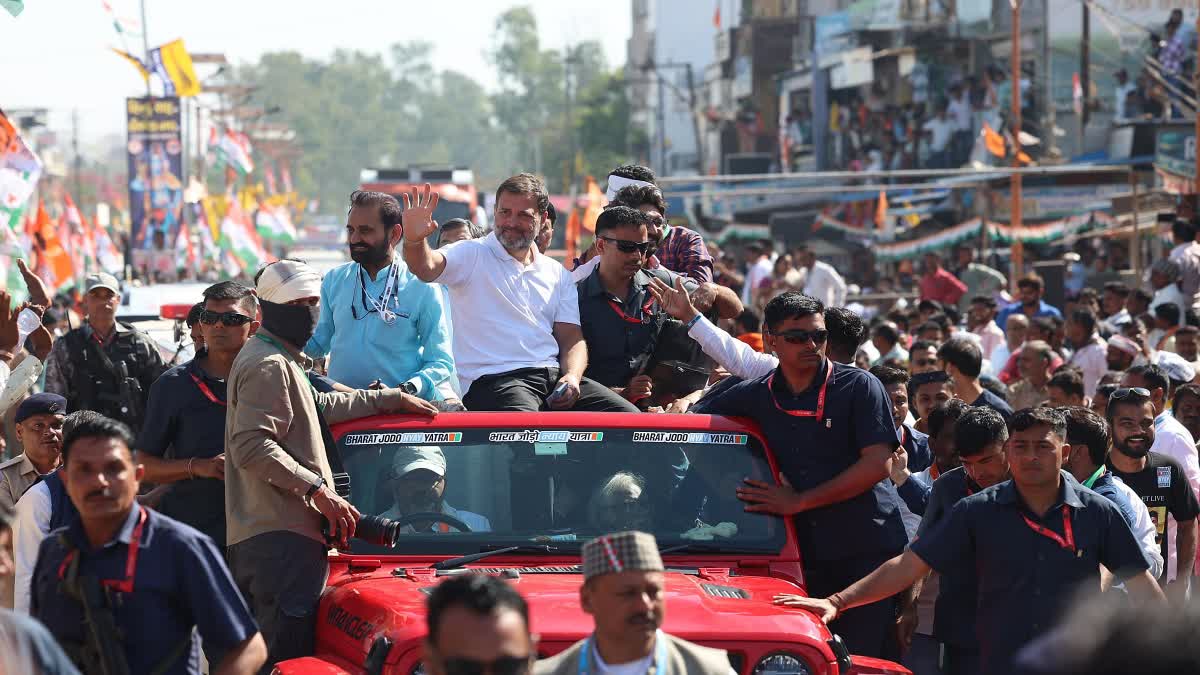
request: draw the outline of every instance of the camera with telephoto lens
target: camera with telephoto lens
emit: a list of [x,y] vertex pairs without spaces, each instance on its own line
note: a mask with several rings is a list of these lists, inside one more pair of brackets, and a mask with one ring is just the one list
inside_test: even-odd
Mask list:
[[[369,544],[388,547],[394,547],[398,540],[400,532],[400,523],[382,516],[364,515],[356,523],[354,538],[361,539]],[[322,532],[328,545],[332,546],[338,539],[335,533],[331,533],[328,520],[322,517]]]

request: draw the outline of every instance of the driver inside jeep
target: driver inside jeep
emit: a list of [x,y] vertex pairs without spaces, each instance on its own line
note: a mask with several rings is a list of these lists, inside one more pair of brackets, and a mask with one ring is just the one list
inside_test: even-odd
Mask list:
[[[491,523],[486,516],[454,508],[444,500],[447,479],[446,474],[447,462],[442,450],[436,446],[419,447],[401,447],[393,456],[391,473],[389,481],[394,502],[391,508],[378,515],[393,520],[409,519],[416,514],[438,514],[465,524],[473,532],[491,532]],[[412,534],[418,532],[451,532],[460,530],[453,523],[430,518],[423,520],[415,520],[399,529],[399,534]]]

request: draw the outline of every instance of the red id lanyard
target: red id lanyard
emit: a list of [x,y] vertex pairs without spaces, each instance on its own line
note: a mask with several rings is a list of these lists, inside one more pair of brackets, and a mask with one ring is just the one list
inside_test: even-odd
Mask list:
[[[140,513],[137,523],[132,532],[128,549],[125,571],[125,576],[124,580],[107,579],[101,581],[102,585],[122,593],[132,593],[134,588],[134,582],[136,574],[136,566],[141,534],[147,518],[147,511],[136,505],[133,508],[138,508]],[[59,567],[58,574],[60,581],[64,578],[66,570],[78,552],[77,550],[70,550]]]
[[1063,530],[1065,536],[1061,536],[1055,532],[1039,524],[1034,522],[1027,516],[1022,513],[1022,517],[1029,528],[1039,535],[1049,538],[1064,549],[1075,553],[1075,544],[1070,516],[1070,507],[1064,504],[1062,508]]
[[824,411],[827,388],[833,369],[833,365],[831,361],[827,367],[827,373],[819,391],[818,396],[817,407],[815,411],[805,410],[789,410],[784,408],[780,405],[773,389],[773,380],[775,376],[775,371],[768,377],[767,386],[774,404],[779,411],[794,417],[815,417],[818,422],[822,421]]
[[203,395],[212,403],[222,406],[226,406],[228,402],[219,399],[206,383],[200,378],[193,373],[189,373],[189,375]]
[[639,324],[649,323],[650,319],[650,309],[656,300],[651,295],[648,300],[642,305],[641,317],[632,317],[626,314],[620,304],[614,300],[610,298],[608,302],[612,308],[626,323]]

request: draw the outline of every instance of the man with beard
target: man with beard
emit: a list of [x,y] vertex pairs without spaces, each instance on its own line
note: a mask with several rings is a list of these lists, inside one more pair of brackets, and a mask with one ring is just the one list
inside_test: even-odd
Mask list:
[[1071,314],[1066,326],[1067,337],[1074,351],[1068,363],[1082,373],[1085,397],[1094,397],[1099,381],[1108,369],[1107,354],[1108,344],[1097,333],[1098,318],[1090,309],[1085,307],[1077,307]]
[[583,611],[593,616],[596,628],[591,635],[556,655],[536,662],[534,672],[540,675],[570,675],[593,672],[603,675],[622,673],[683,673],[709,675],[732,675],[733,671],[725,651],[700,646],[669,635],[660,630],[665,614],[666,582],[665,571],[654,536],[645,532],[627,531],[603,535],[585,543],[581,549],[584,583],[580,590],[580,601]]
[[1119,334],[1109,336],[1107,342],[1106,363],[1108,370],[1122,372],[1132,367],[1137,359],[1141,354],[1141,349],[1137,342],[1130,338]]
[[1017,313],[1024,314],[1029,320],[1046,316],[1062,317],[1059,309],[1047,303],[1042,299],[1044,294],[1044,283],[1040,276],[1032,273],[1021,278],[1018,282],[1018,301],[1007,306],[1000,311],[996,319],[997,324],[1001,326],[1007,326],[1008,317]]
[[335,481],[323,435],[329,433],[326,425],[381,413],[402,412],[431,416],[437,414],[434,405],[397,388],[343,393],[316,393],[305,374],[311,362],[300,350],[314,334],[320,310],[320,276],[304,262],[286,259],[265,266],[256,277],[256,291],[262,307],[262,327],[238,354],[229,375],[225,439],[226,463],[225,486],[228,555],[234,577],[260,625],[271,653],[267,664],[312,654],[315,636],[316,608],[328,574],[327,540],[344,549],[362,514],[333,489],[350,487]]
[[438,282],[448,287],[452,308],[454,353],[465,406],[472,410],[536,411],[540,409],[637,412],[637,407],[603,385],[582,376],[589,360],[580,324],[578,294],[570,275],[561,264],[537,251],[534,242],[545,220],[549,197],[542,179],[530,174],[519,174],[504,181],[496,191],[495,230],[485,238],[460,242],[448,248],[434,251],[426,241],[439,229],[431,217],[439,199],[428,187],[404,196],[403,228],[405,261],[413,274],[426,283]]
[[779,595],[778,603],[808,609],[829,622],[845,610],[891,596],[934,570],[944,575],[968,571],[975,581],[974,612],[976,627],[971,643],[978,646],[979,659],[953,671],[1000,675],[1016,672],[1014,662],[1021,647],[1049,632],[1074,598],[1079,587],[1098,587],[1101,564],[1112,572],[1134,599],[1161,602],[1163,594],[1147,570],[1148,564],[1127,523],[1110,501],[1081,486],[1062,469],[1071,449],[1065,445],[1066,421],[1060,412],[1044,407],[1017,411],[1009,424],[1009,436],[1004,452],[1013,478],[961,499],[938,523],[932,525],[905,551],[844,590],[825,598]]
[[1200,438],[1200,385],[1188,384],[1177,388],[1172,396],[1172,415],[1191,433],[1193,438]]
[[982,352],[986,359],[990,359],[991,355],[997,348],[1005,343],[1005,333],[994,320],[997,314],[997,304],[994,296],[980,296],[973,297],[967,313],[968,321],[968,330],[980,338]]
[[1106,466],[1109,453],[1111,435],[1106,418],[1083,406],[1059,407],[1067,419],[1067,443],[1073,447],[1067,462],[1067,469],[1078,482],[1108,499],[1118,506],[1139,542],[1150,566],[1151,575],[1157,578],[1165,567],[1157,539],[1157,532],[1148,510],[1136,492],[1113,474]]
[[1026,343],[1018,354],[1018,367],[1022,378],[1010,385],[1009,400],[1014,410],[1039,406],[1048,400],[1047,382],[1050,378],[1050,366],[1052,349],[1049,344],[1040,340],[1033,340]]
[[366,389],[375,381],[427,400],[440,400],[439,387],[452,376],[453,366],[448,320],[439,288],[421,282],[394,253],[402,235],[402,212],[397,199],[383,192],[353,191],[345,228],[352,261],[328,271],[321,282],[321,315],[315,332],[303,350],[311,359],[330,355],[329,378],[355,389]]
[[1196,371],[1200,373],[1200,328],[1186,324],[1175,333],[1175,352],[1191,365]]
[[1171,383],[1165,371],[1157,365],[1143,365],[1131,368],[1122,378],[1120,383],[1121,387],[1139,387],[1149,391],[1155,414],[1154,424],[1155,436],[1152,440],[1151,451],[1168,457],[1176,461],[1183,470],[1184,479],[1200,500],[1200,459],[1197,452],[1195,439],[1167,407],[1171,391]]
[[[836,591],[903,549],[907,539],[899,509],[899,497],[887,474],[898,441],[891,404],[881,382],[867,371],[830,361],[824,353],[827,339],[823,305],[815,298],[789,291],[771,300],[765,308],[765,342],[779,359],[779,367],[765,376],[741,382],[705,398],[692,408],[697,413],[746,416],[758,422],[772,447],[781,449],[778,459],[781,473],[779,483],[746,479],[736,493],[749,511],[793,518],[805,558],[804,573],[810,591],[819,593]],[[842,618],[834,627],[855,654],[879,657],[886,650],[896,605],[887,597]]]
[[[1169,565],[1159,580],[1169,595],[1180,600],[1186,597],[1196,554],[1197,518],[1200,513],[1200,506],[1178,463],[1171,458],[1152,451],[1156,435],[1154,409],[1150,392],[1143,388],[1121,388],[1110,396],[1107,418],[1112,431],[1114,452],[1109,455],[1107,466],[1138,495],[1149,510],[1156,524],[1161,555]],[[1168,513],[1176,523],[1173,547],[1166,529]]]
[[[380,515],[385,518],[395,520],[417,513],[443,514],[460,521],[470,528],[471,532],[491,532],[490,522],[485,516],[454,508],[445,501],[447,463],[443,451],[437,446],[422,447],[402,447],[393,455],[391,479],[393,506]],[[408,534],[419,532],[449,532],[453,526],[440,521],[417,521],[403,527],[399,532]]]
[[145,423],[138,437],[139,458],[145,468],[144,481],[158,485],[170,485],[156,508],[161,512],[211,536],[223,553],[226,540],[225,515],[225,432],[228,377],[238,354],[258,328],[258,301],[251,289],[235,282],[225,281],[206,288],[198,323],[203,333],[206,346],[193,360],[168,370],[152,385]]

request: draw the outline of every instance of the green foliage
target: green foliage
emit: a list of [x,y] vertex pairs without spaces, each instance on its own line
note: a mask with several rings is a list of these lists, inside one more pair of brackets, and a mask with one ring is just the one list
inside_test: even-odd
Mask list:
[[[339,49],[327,60],[308,59],[295,52],[265,53],[256,64],[238,69],[237,80],[257,87],[249,100],[231,103],[280,107],[280,112],[270,120],[285,122],[295,131],[303,155],[292,165],[293,180],[301,194],[320,198],[324,212],[340,212],[350,191],[357,186],[361,168],[373,166],[401,167],[417,164],[451,164],[473,168],[480,186],[489,189],[514,172],[541,170],[554,192],[565,192],[571,176],[582,186],[582,172],[601,177],[625,160],[630,112],[620,72],[610,72],[599,42],[586,42],[571,46],[569,62],[562,52],[541,48],[535,16],[528,8],[514,8],[501,15],[487,55],[498,75],[490,91],[471,78],[453,70],[438,71],[431,65],[431,43],[415,42],[395,44],[384,54]],[[568,68],[572,76],[574,138],[568,124]],[[583,160],[576,166],[573,146]]]

